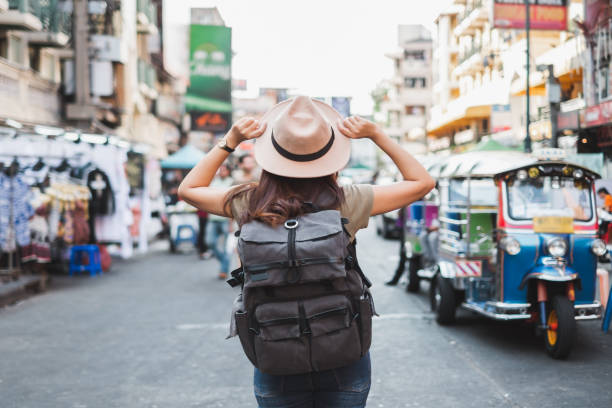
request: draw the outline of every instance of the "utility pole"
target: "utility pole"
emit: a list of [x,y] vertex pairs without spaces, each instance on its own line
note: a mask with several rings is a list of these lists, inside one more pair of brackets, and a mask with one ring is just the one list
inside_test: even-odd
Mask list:
[[559,83],[554,74],[554,65],[550,64],[544,68],[548,71],[548,75],[546,87],[546,93],[549,104],[551,127],[551,147],[558,148],[558,123],[557,123],[561,98],[561,88]]
[[526,135],[524,141],[524,150],[527,154],[531,152],[530,122],[530,0],[525,0],[525,6],[526,14],[525,21],[526,43]]
[[74,67],[75,89],[75,102],[67,106],[67,118],[71,120],[76,120],[80,127],[88,128],[95,114],[95,108],[91,105],[90,90],[89,46],[88,4],[87,0],[73,0],[73,28],[72,32],[74,48]]

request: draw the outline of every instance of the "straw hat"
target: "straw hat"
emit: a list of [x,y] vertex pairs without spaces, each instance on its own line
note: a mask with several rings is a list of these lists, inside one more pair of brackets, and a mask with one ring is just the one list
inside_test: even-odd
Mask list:
[[277,175],[298,178],[311,178],[324,176],[332,174],[345,167],[350,157],[350,139],[340,132],[336,126],[336,122],[343,117],[328,104],[305,96],[298,96],[275,105],[263,116],[262,121],[267,122],[267,128],[263,135],[256,139],[254,152],[256,161],[264,170]]

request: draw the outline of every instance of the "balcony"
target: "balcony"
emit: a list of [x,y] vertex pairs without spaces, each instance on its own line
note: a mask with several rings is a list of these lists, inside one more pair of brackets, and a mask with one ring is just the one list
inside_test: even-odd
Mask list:
[[457,78],[465,74],[468,74],[482,68],[483,59],[481,54],[482,46],[478,44],[473,46],[459,55],[458,61],[458,65],[453,69],[452,74],[453,78]]
[[456,37],[473,34],[475,30],[483,27],[488,20],[488,14],[485,5],[485,1],[481,0],[476,0],[467,4],[463,12],[458,15],[458,24],[453,30],[453,35]]
[[137,0],[137,29],[139,33],[144,34],[155,34],[158,32],[157,25],[157,5],[150,0]]
[[0,26],[11,29],[29,31],[27,38],[28,42],[33,44],[49,46],[55,46],[64,47],[68,42],[71,34],[72,24],[71,14],[63,11],[58,5],[58,0],[9,0],[8,5],[8,11],[0,13]]

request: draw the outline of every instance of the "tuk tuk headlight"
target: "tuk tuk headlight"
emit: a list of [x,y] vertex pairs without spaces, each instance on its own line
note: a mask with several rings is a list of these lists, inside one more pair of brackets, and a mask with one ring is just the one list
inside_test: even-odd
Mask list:
[[561,257],[565,255],[567,251],[567,244],[565,240],[561,238],[554,238],[549,241],[547,245],[548,251],[552,256],[557,257]]
[[597,256],[603,256],[607,251],[606,245],[603,240],[599,239],[595,239],[592,243],[591,245],[591,249],[593,253]]
[[519,243],[515,238],[511,237],[505,237],[501,239],[500,244],[501,248],[506,251],[509,255],[516,255],[520,252],[521,248]]

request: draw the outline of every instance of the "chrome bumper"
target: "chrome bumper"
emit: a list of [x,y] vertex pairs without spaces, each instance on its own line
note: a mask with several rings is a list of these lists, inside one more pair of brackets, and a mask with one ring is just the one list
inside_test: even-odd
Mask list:
[[591,304],[583,304],[575,305],[574,310],[575,308],[575,320],[594,320],[601,319],[602,315],[602,305],[597,301]]
[[463,302],[462,307],[466,309],[496,320],[526,320],[532,317],[529,311],[530,303],[509,303],[489,301],[485,303],[484,308],[472,303]]

